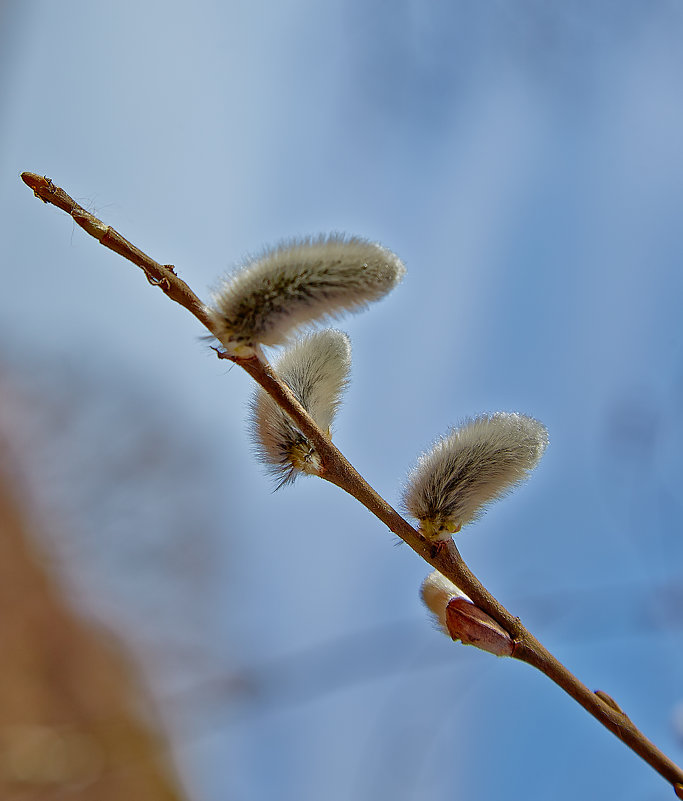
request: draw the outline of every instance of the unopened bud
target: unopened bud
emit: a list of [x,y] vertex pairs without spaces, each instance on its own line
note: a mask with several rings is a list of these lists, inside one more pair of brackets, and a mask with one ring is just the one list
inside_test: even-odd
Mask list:
[[445,634],[450,635],[446,622],[446,610],[450,601],[455,598],[461,598],[469,600],[465,594],[452,582],[438,571],[435,570],[427,576],[422,585],[421,590],[422,601],[431,613],[440,630]]
[[595,690],[595,695],[599,697],[602,701],[614,710],[618,712],[623,715],[626,715],[614,699],[609,695],[605,692],[601,690]]
[[447,630],[453,640],[459,640],[466,645],[471,645],[498,656],[512,656],[514,649],[514,642],[510,635],[494,620],[470,601],[460,597],[450,599],[445,611],[445,622]]

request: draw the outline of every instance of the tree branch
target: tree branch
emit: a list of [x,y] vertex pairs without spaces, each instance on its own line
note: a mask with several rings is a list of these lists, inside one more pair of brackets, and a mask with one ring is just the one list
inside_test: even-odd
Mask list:
[[42,201],[56,206],[71,216],[77,224],[106,247],[132,262],[142,269],[150,283],[157,286],[172,300],[186,308],[206,327],[210,329],[209,319],[204,306],[188,285],[177,276],[172,265],[162,265],[152,259],[129,242],[114,229],[106,225],[79,205],[62,189],[54,185],[49,178],[28,172],[23,172],[20,177]]
[[[436,548],[421,537],[418,532],[371,487],[316,424],[285,384],[278,377],[259,349],[251,358],[241,358],[218,351],[219,357],[228,359],[241,366],[288,414],[314,446],[321,459],[322,469],[321,476],[353,496],[426,561],[455,584],[512,636],[515,644],[514,657],[539,669],[566,692],[669,782],[679,798],[683,798],[683,771],[650,742],[605,693],[591,691],[546,650],[520,622],[491,595],[468,568],[452,540]],[[84,209],[48,178],[25,172],[20,176],[40,199],[65,211],[87,232],[104,245],[140,267],[152,284],[159,286],[168,297],[188,310],[215,336],[206,308],[186,283],[177,276],[172,266],[159,264]]]

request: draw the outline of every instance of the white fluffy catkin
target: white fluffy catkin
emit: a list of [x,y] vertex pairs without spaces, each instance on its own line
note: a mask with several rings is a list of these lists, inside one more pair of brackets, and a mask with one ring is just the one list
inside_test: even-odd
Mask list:
[[446,622],[446,609],[450,600],[455,597],[461,597],[470,600],[456,585],[438,571],[434,570],[426,577],[421,587],[421,597],[423,602],[432,615],[439,627],[444,633],[449,634]]
[[[328,329],[306,336],[284,351],[274,365],[275,372],[287,384],[301,404],[323,431],[329,432],[343,392],[347,385],[351,362],[351,348],[348,336],[339,330]],[[278,487],[293,481],[299,472],[318,474],[321,460],[311,442],[305,437],[292,420],[263,389],[258,389],[253,399],[251,413],[252,431],[258,455],[278,479]]]
[[240,356],[251,355],[255,346],[283,344],[294,331],[313,320],[337,318],[343,311],[356,311],[381,298],[399,283],[405,273],[405,266],[394,253],[378,244],[356,237],[334,235],[289,241],[267,250],[228,277],[215,294],[208,311],[213,323],[214,332],[227,351]]
[[547,430],[543,424],[533,418],[517,413],[497,413],[492,415],[483,415],[467,422],[438,440],[431,450],[420,457],[417,465],[409,475],[403,493],[403,502],[407,511],[419,521],[421,534],[432,541],[446,541],[464,525],[476,519],[482,512],[485,505],[505,494],[525,479],[540,459],[548,443]]

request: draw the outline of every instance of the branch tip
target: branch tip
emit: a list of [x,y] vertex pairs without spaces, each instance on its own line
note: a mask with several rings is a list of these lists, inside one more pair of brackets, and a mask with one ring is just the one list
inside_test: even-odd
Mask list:
[[53,185],[51,180],[45,176],[42,176],[26,171],[21,173],[20,177],[27,186],[32,189],[35,195],[46,202],[41,196],[39,190],[49,190]]

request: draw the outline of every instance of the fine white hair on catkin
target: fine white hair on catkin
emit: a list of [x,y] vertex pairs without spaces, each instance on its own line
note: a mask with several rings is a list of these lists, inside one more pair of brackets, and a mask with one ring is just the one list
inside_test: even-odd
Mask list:
[[380,299],[398,284],[405,273],[405,266],[394,253],[378,244],[357,237],[333,234],[325,236],[287,241],[264,252],[227,277],[214,296],[212,305],[208,307],[215,335],[229,352],[241,355],[258,345],[276,345],[285,343],[291,334],[312,321],[335,319],[346,311],[357,311]]
[[455,597],[461,597],[469,601],[469,597],[462,592],[456,585],[438,571],[434,570],[426,577],[421,586],[421,599],[433,617],[438,626],[444,633],[449,634],[446,622],[446,608],[451,599]]
[[[306,336],[285,350],[274,364],[274,371],[289,387],[297,399],[323,431],[329,432],[348,381],[351,364],[351,345],[347,335],[339,330],[327,329]],[[251,429],[258,456],[278,479],[278,487],[293,481],[299,472],[318,474],[320,467],[320,460],[314,447],[292,420],[263,389],[259,388],[253,399],[251,409]]]
[[526,478],[539,461],[548,443],[547,428],[537,420],[521,414],[501,412],[472,419],[438,440],[430,451],[424,453],[408,477],[403,493],[403,503],[408,513],[418,520],[424,536],[435,541],[446,540],[462,526],[477,519],[487,504],[505,494]]

